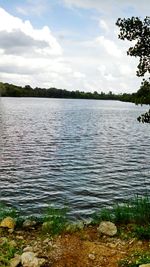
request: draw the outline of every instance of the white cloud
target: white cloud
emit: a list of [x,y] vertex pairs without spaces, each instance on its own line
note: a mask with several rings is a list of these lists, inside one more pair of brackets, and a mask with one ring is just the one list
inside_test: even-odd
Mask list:
[[117,46],[114,41],[108,39],[103,36],[100,36],[95,39],[95,43],[98,44],[104,48],[109,55],[116,57],[121,57],[122,54],[120,49]]
[[38,29],[34,28],[30,22],[31,21],[24,21],[19,18],[13,16],[8,13],[4,9],[0,8],[0,52],[1,56],[0,67],[0,77],[1,81],[8,82],[13,82],[16,84],[20,84],[24,85],[27,83],[33,86],[42,86],[45,84],[53,84],[56,79],[60,75],[67,75],[72,72],[71,68],[65,61],[62,56],[63,55],[63,51],[60,45],[47,26],[42,27],[44,28]]
[[[65,34],[67,34],[67,41],[63,38],[59,38],[59,42],[48,26],[41,27],[40,29],[35,28],[30,20],[24,21],[20,18],[11,15],[0,7],[0,54],[1,58],[0,65],[0,80],[6,82],[23,85],[28,84],[34,87],[49,87],[53,86],[59,88],[65,88],[71,90],[98,91],[102,91],[106,92],[111,91],[115,92],[130,91],[136,91],[139,85],[141,80],[136,77],[136,69],[137,61],[135,58],[127,57],[126,52],[130,44],[119,40],[114,32],[115,30],[114,18],[106,16],[104,14],[105,9],[109,11],[108,2],[106,8],[106,1],[92,0],[81,1],[79,0],[65,0],[65,3],[73,6],[87,8],[98,8],[98,10],[103,12],[103,16],[96,17],[97,23],[97,30],[93,29],[93,37],[86,35],[82,32],[83,40],[78,32],[77,36],[71,28],[66,29]],[[109,3],[114,1],[108,0]],[[58,25],[61,25],[60,20]],[[63,34],[64,29],[61,30]],[[33,2],[30,0],[30,4]]]
[[79,78],[80,79],[81,78],[85,78],[86,76],[84,73],[78,72],[77,71],[73,73],[73,76],[78,79]]
[[[1,41],[5,44],[11,44],[12,49],[16,47],[17,49],[17,54],[18,52],[18,48],[24,46],[26,52],[29,52],[26,50],[26,46],[30,47],[31,43],[34,49],[31,53],[35,52],[35,54],[50,55],[61,55],[62,53],[62,49],[56,39],[51,33],[50,29],[46,26],[45,26],[41,29],[37,29],[33,28],[33,27],[29,21],[25,21],[25,22],[20,19],[13,16],[6,12],[4,9],[0,8],[0,35]],[[9,41],[12,40],[12,42]],[[1,39],[3,38],[4,40]],[[40,45],[43,44],[42,46]]]

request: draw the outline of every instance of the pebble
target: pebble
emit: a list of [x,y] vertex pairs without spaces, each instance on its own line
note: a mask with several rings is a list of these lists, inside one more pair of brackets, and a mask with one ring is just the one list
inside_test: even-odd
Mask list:
[[8,231],[11,235],[14,231],[14,229],[8,229]]
[[43,243],[47,243],[51,240],[48,238],[47,238],[43,241]]
[[90,253],[88,256],[90,260],[95,260],[95,254],[94,253]]
[[[34,221],[27,219],[29,220],[25,220],[23,223],[23,227],[25,228],[29,228],[35,226],[37,224],[36,221]],[[33,229],[34,229],[34,228],[33,227]]]
[[24,252],[33,252],[33,248],[30,246],[28,246],[24,248],[23,251]]
[[21,256],[21,263],[23,266],[24,267],[39,267],[43,265],[45,261],[45,259],[39,258],[37,258],[35,253],[31,252],[24,252]]

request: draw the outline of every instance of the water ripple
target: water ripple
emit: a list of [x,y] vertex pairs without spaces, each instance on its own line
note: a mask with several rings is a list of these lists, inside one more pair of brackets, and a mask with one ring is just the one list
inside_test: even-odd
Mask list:
[[38,214],[41,209],[51,203],[61,206],[67,202],[71,207],[70,216],[79,218],[88,216],[95,210],[107,205],[111,205],[117,201],[121,201],[132,196],[137,193],[141,194],[149,190],[150,186],[149,182],[150,174],[150,156],[149,158],[150,144],[149,125],[144,125],[140,124],[136,121],[136,117],[147,109],[147,107],[138,107],[130,103],[124,103],[112,101],[76,100],[50,99],[0,98],[0,199],[5,202],[12,205],[24,209],[26,213]]

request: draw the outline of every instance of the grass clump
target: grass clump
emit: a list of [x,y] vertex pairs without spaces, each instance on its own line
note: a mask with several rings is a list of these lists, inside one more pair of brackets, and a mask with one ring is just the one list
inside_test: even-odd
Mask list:
[[0,265],[1,267],[10,266],[10,259],[12,259],[17,251],[17,248],[12,245],[7,239],[6,237],[5,239],[3,239],[0,243]]
[[94,214],[93,217],[93,223],[97,224],[103,220],[108,220],[113,222],[117,224],[127,224],[132,223],[138,225],[149,225],[150,219],[150,199],[147,195],[143,197],[141,197],[137,196],[130,200],[122,204],[118,204],[116,205],[111,209],[103,209],[99,212]]
[[9,207],[2,203],[0,203],[0,221],[9,216],[16,219],[17,218],[19,217],[19,211],[17,209],[10,207]]
[[66,208],[61,208],[63,209],[52,207],[48,207],[45,212],[44,216],[43,217],[43,225],[42,229],[44,233],[50,233],[52,235],[57,235],[64,231],[67,224],[67,213],[68,209]]
[[0,203],[0,223],[4,218],[8,217],[12,217],[11,218],[15,219],[16,223],[16,225],[17,227],[21,227],[24,219],[23,218],[21,215],[21,211],[15,208],[4,205],[6,204]]
[[113,222],[114,220],[114,216],[112,210],[110,209],[103,208],[102,210],[98,212],[94,212],[92,215],[92,222],[90,223],[94,224],[98,224],[102,221],[109,221]]
[[137,252],[122,260],[120,260],[118,266],[121,267],[138,267],[140,265],[150,263],[150,252],[146,252],[142,251],[144,252]]
[[140,239],[141,240],[150,240],[150,225],[146,225],[148,226],[136,226],[134,230],[136,237]]

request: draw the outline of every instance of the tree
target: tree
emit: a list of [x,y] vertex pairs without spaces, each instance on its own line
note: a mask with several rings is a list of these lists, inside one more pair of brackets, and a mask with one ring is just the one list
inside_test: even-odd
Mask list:
[[146,81],[148,80],[143,80],[142,84],[141,82],[141,86],[140,88],[137,92],[136,94],[136,98],[135,100],[136,104],[150,104],[150,82]]
[[[139,57],[139,63],[137,67],[137,76],[143,76],[147,73],[150,73],[150,17],[146,16],[143,21],[139,18],[138,17],[134,17],[126,19],[125,18],[123,19],[119,18],[116,23],[116,25],[120,28],[119,39],[124,40],[134,41],[136,42],[132,48],[131,46],[127,52],[127,55],[138,57]],[[135,99],[136,103],[146,104],[150,104],[150,82],[144,80],[142,84],[141,83],[141,87],[136,94],[136,98]],[[149,111],[137,118],[139,122],[143,122],[150,123],[150,111]]]
[[116,23],[116,25],[120,28],[119,39],[123,40],[136,41],[136,44],[127,51],[127,54],[131,56],[139,57],[139,63],[137,67],[138,68],[137,72],[137,76],[144,76],[146,72],[150,73],[150,17],[146,16],[143,21],[139,18],[138,17],[134,17],[126,19],[125,18],[123,19],[119,18]]

